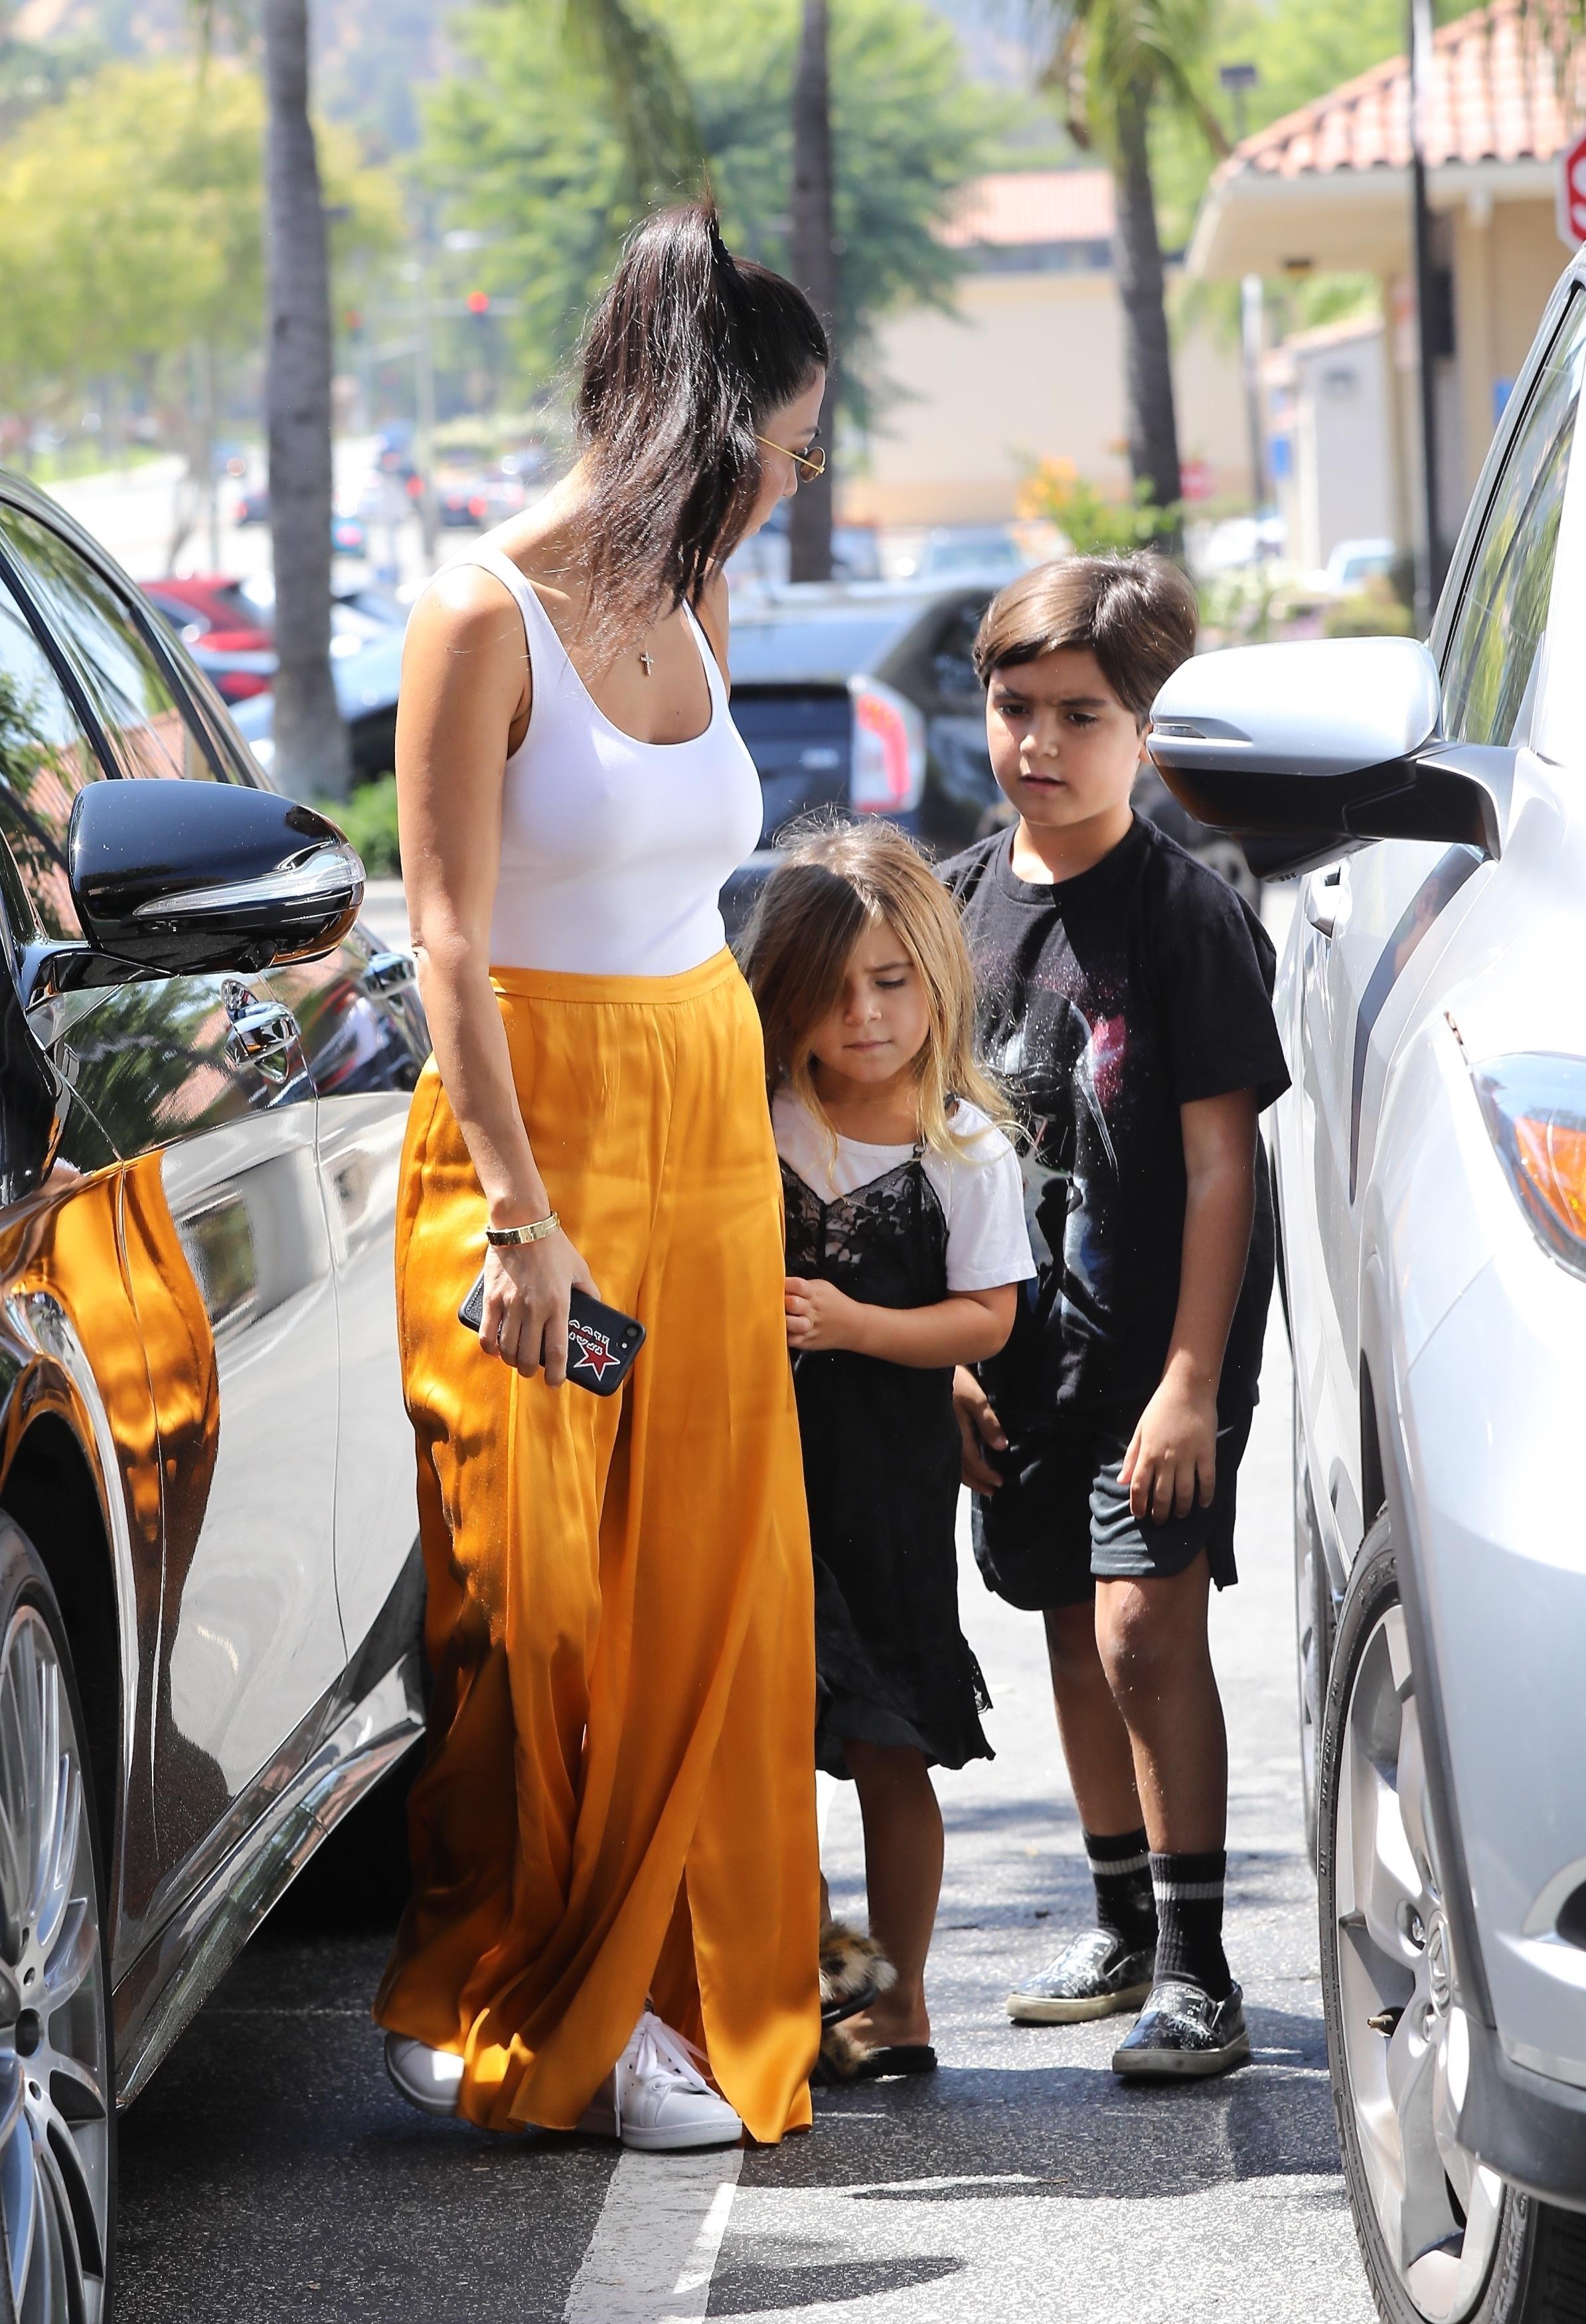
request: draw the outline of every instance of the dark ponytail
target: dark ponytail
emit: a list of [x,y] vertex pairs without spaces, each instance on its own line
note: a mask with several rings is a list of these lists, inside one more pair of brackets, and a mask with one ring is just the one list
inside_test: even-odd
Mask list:
[[798,396],[830,361],[826,335],[809,300],[783,276],[726,252],[714,206],[693,202],[657,212],[634,229],[586,332],[576,412],[589,475],[586,633],[604,659],[649,625],[661,608],[697,603],[712,568],[740,540],[761,485],[758,423]]

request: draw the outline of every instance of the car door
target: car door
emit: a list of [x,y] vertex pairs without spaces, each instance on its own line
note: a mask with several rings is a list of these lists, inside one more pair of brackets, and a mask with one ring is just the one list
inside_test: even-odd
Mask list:
[[335,1508],[336,1567],[340,1609],[349,1656],[356,1653],[395,1588],[418,1540],[412,1437],[405,1412],[398,1347],[392,1247],[400,1163],[412,1090],[429,1046],[410,953],[384,948],[360,927],[325,958],[273,972],[270,983],[295,1015],[318,1098],[319,1171],[332,1245],[340,1345],[338,1449]]
[[[51,1016],[52,1056],[124,1167],[124,1259],[150,1353],[162,1432],[164,1556],[152,1754],[158,1868],[148,1907],[195,1885],[306,1757],[345,1659],[335,1583],[333,1547],[338,1345],[330,1238],[317,1170],[315,1094],[297,1024],[267,977],[191,974],[115,983]],[[50,671],[114,775],[131,779],[214,780],[227,777],[198,711],[129,600],[73,543],[29,512],[0,503],[0,579],[53,663]],[[69,784],[60,775],[48,800],[34,793],[32,898],[39,926],[35,957],[79,936],[63,865]]]
[[[1388,1068],[1396,1049],[1435,998],[1435,967],[1452,934],[1503,872],[1470,847],[1384,841],[1310,874],[1301,887],[1299,939],[1299,1069],[1294,1149],[1283,1157],[1309,1187],[1310,1199],[1286,1209],[1305,1223],[1290,1259],[1312,1277],[1293,1304],[1303,1323],[1295,1354],[1316,1508],[1346,1563],[1370,1514],[1360,1472],[1359,1300],[1361,1205]],[[1462,574],[1456,575],[1442,660],[1443,733],[1452,741],[1512,747],[1530,737],[1568,468],[1586,362],[1586,300],[1567,309],[1547,358],[1535,376]]]

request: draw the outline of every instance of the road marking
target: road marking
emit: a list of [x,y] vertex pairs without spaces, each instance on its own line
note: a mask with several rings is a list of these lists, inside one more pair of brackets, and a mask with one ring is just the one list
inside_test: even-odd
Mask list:
[[596,2226],[564,2310],[564,2324],[704,2324],[711,2283],[742,2163],[743,2150],[731,2149],[701,2154],[650,2155],[625,2153],[618,2159]]

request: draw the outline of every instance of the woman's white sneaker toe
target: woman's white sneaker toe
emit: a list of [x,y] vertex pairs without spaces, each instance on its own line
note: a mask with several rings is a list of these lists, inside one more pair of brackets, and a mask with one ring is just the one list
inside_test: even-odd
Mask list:
[[612,2082],[615,2131],[623,2145],[649,2152],[678,2151],[738,2144],[744,2128],[741,2118],[704,2077],[700,2052],[652,2013],[646,2010],[614,2069]]
[[462,2056],[429,2047],[412,2038],[387,2033],[384,2046],[384,2060],[387,2075],[397,2090],[410,2105],[434,2116],[450,2117],[456,2115],[464,2064]]

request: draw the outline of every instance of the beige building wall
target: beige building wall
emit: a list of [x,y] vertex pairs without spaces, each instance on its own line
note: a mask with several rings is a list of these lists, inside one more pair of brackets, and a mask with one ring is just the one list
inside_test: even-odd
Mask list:
[[[842,488],[843,514],[850,521],[899,525],[1001,521],[1013,515],[1020,477],[1038,459],[1064,457],[1105,491],[1120,496],[1128,492],[1120,311],[1111,272],[1098,271],[970,273],[960,279],[956,316],[915,309],[888,320],[879,334],[878,371],[895,388],[871,438],[864,466],[851,463]],[[1211,493],[1249,498],[1250,486],[1238,346],[1219,346],[1206,331],[1195,331],[1176,348],[1175,364],[1182,458],[1204,464]]]

